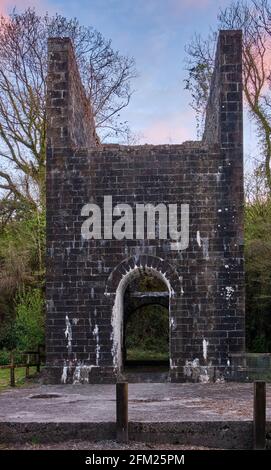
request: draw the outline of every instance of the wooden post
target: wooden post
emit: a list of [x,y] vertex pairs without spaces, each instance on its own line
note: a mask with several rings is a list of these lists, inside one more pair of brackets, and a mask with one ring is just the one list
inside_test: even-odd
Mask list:
[[11,387],[15,387],[15,369],[14,358],[14,354],[15,353],[11,352],[10,357],[10,385]]
[[26,368],[26,372],[25,377],[28,378],[29,378],[30,372],[30,365],[29,367],[30,361],[30,356],[31,355],[27,354]]
[[128,441],[128,382],[120,382],[116,384],[116,421],[117,441],[120,442],[127,443]]
[[254,410],[253,437],[253,441],[254,449],[265,449],[266,441],[266,383],[263,381],[254,381]]

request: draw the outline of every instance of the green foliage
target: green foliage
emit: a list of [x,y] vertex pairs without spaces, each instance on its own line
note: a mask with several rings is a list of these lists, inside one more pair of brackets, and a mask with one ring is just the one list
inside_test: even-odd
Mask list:
[[37,350],[39,344],[44,343],[44,329],[45,325],[44,304],[43,292],[39,289],[33,289],[31,290],[27,290],[22,293],[17,295],[16,302],[16,318],[14,327],[17,339],[16,343],[17,349],[22,351],[27,350]]
[[151,349],[152,350],[141,348],[143,347],[132,347],[134,348],[129,348],[127,351],[127,360],[134,361],[167,361],[169,357],[168,351],[159,351]]
[[45,241],[45,214],[42,212],[30,211],[26,210],[23,218],[14,218],[7,224],[0,229],[0,263],[1,267],[0,282],[0,291],[5,292],[10,292],[14,293],[20,286],[30,284],[35,284],[44,277],[44,263]]
[[0,350],[3,348],[7,348],[9,351],[15,347],[14,335],[13,330],[13,318],[14,316],[13,311],[13,307],[12,302],[9,296],[2,294],[0,296]]
[[246,205],[245,214],[245,261],[246,283],[246,326],[247,330],[246,335],[247,345],[247,349],[252,352],[271,352],[271,199],[262,199]]
[[[25,341],[20,339],[20,330],[15,327],[22,315],[23,304],[27,312],[32,313],[33,319],[32,323],[36,321],[41,324],[40,318],[43,301],[44,274],[45,232],[45,213],[31,210],[26,206],[22,206],[20,210],[16,210],[8,221],[0,223],[0,325],[0,349],[5,348],[9,350],[22,347],[22,343],[29,343],[29,340]],[[32,324],[36,336],[44,338],[44,333],[37,334],[37,328]],[[31,330],[30,325],[30,320],[28,319],[27,328]],[[26,325],[22,330],[25,336]],[[37,319],[33,316],[37,312]]]
[[138,291],[147,292],[163,291],[167,290],[167,288],[163,281],[158,278],[148,274],[144,273],[144,275],[141,275],[138,280],[134,281],[132,284],[136,285]]
[[128,355],[127,359],[129,359],[129,350],[142,350],[145,359],[153,359],[154,357],[161,358],[157,356],[163,354],[163,357],[168,357],[169,341],[169,321],[168,310],[158,305],[150,306],[143,307],[135,311],[130,317],[127,323],[126,334],[126,346],[128,351]]
[[[6,365],[10,364],[10,349],[8,350],[5,348],[0,351],[0,365]],[[14,352],[14,363],[16,364],[20,364],[23,362],[25,362],[25,360],[22,360],[22,354],[19,353],[21,352],[15,351]]]
[[13,316],[5,318],[5,319],[2,324],[0,330],[0,350],[5,350],[6,348],[9,352],[10,351],[16,348],[17,336],[14,327],[14,320]]
[[6,365],[10,363],[10,354],[8,350],[4,349],[0,351],[0,365]]

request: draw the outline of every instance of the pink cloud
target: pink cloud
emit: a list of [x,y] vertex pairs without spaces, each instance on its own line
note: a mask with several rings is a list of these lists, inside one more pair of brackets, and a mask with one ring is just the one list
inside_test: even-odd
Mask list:
[[[194,120],[190,114],[191,113],[184,114],[179,113],[173,116],[168,116],[164,118],[156,120],[149,126],[142,130],[142,134],[141,143],[144,144],[145,143],[158,145],[161,144],[176,144],[181,143],[187,140],[195,140],[195,126]],[[190,125],[183,124],[188,121]]]
[[16,2],[13,0],[1,0],[0,3],[0,12],[5,14],[7,13],[15,7],[18,8],[30,6],[29,3],[32,3],[25,0],[16,0]]
[[8,14],[13,8],[15,8],[20,11],[29,7],[34,7],[39,11],[44,12],[48,10],[47,0],[0,0],[0,13],[4,14]]

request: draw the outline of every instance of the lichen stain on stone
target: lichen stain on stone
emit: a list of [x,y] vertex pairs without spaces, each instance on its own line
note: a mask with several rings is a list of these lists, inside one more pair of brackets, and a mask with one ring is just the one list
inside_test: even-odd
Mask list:
[[200,232],[198,229],[196,236],[197,243],[200,248],[201,246],[201,241]]
[[194,358],[196,359],[190,361],[186,360],[184,368],[184,375],[189,381],[205,383],[209,383],[212,377],[211,376],[212,374],[211,363],[206,366],[201,366],[198,358]]
[[207,368],[205,368],[203,372],[199,376],[199,382],[204,383],[209,383],[210,381],[210,377],[209,377]]
[[71,382],[75,385],[78,384],[82,384],[89,383],[89,375],[91,371],[92,368],[97,366],[90,365],[92,366],[88,366],[83,364],[78,364],[75,368],[73,375],[73,382]]
[[66,315],[65,322],[66,322],[65,337],[67,340],[67,348],[69,353],[73,352],[72,351],[72,329],[70,321],[68,315]]
[[208,237],[203,237],[205,238],[201,238],[203,251],[203,256],[205,260],[209,260],[209,241]]
[[227,286],[225,287],[226,295],[226,300],[229,301],[230,301],[235,291],[233,287],[231,286]]
[[68,370],[68,365],[67,367],[66,363],[64,363],[61,379],[61,383],[66,384],[67,380]]
[[170,322],[171,330],[174,330],[172,331],[176,330],[176,326],[177,328],[175,320],[172,316],[170,319]]
[[205,362],[207,362],[208,353],[208,349],[209,343],[204,337],[203,342],[203,357]]
[[170,369],[176,369],[177,367],[174,360],[171,358],[170,359]]
[[95,350],[96,354],[96,366],[99,366],[100,351],[99,336],[99,329],[97,323],[93,331],[93,335],[96,341],[96,346]]

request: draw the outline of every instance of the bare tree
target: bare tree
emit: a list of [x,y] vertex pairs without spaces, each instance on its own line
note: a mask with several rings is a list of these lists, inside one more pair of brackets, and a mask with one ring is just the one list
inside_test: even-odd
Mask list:
[[186,62],[187,70],[188,74],[185,80],[185,89],[190,92],[192,99],[190,103],[196,114],[197,130],[198,137],[202,136],[204,129],[205,116],[210,87],[214,66],[215,51],[217,38],[217,32],[210,32],[206,39],[199,34],[194,35],[190,43],[186,45],[185,50],[187,55]]
[[37,210],[43,206],[44,197],[46,129],[45,122],[45,107],[47,64],[47,40],[48,36],[70,37],[74,46],[84,87],[93,107],[97,129],[102,140],[112,136],[117,137],[126,136],[129,131],[127,123],[120,120],[120,111],[129,104],[132,92],[130,82],[135,75],[134,59],[123,56],[112,49],[111,41],[107,40],[93,28],[80,26],[76,19],[68,20],[60,15],[50,16],[40,16],[32,9],[28,9],[19,15],[15,10],[9,17],[0,16],[0,189],[2,197],[2,205],[16,206],[16,200]]
[[[243,29],[243,78],[245,101],[251,118],[257,126],[259,141],[261,145],[262,161],[260,166],[263,171],[268,189],[271,194],[271,171],[270,167],[271,153],[271,68],[270,64],[271,52],[271,12],[269,3],[265,0],[254,0],[253,2],[239,1],[234,2],[218,14],[219,28],[224,29]],[[216,35],[210,33],[209,37],[205,40],[198,36],[193,39],[186,49],[188,56],[187,66],[188,72],[186,87],[192,94],[192,104],[203,123],[214,62]]]

